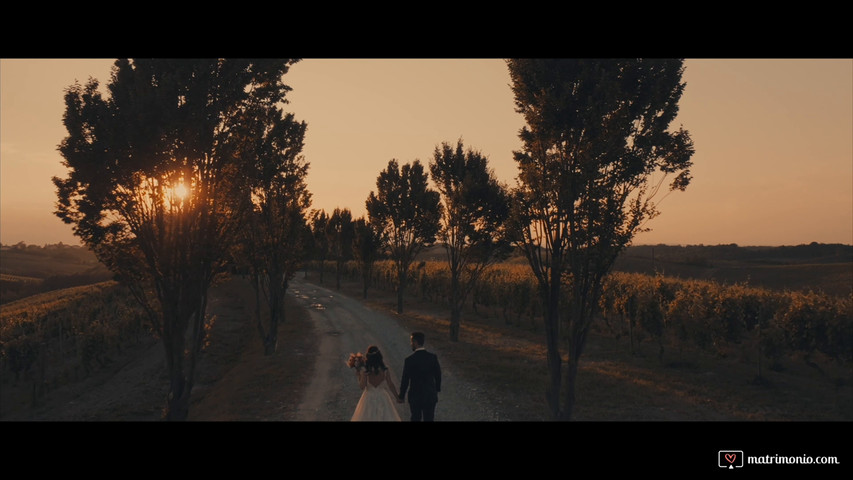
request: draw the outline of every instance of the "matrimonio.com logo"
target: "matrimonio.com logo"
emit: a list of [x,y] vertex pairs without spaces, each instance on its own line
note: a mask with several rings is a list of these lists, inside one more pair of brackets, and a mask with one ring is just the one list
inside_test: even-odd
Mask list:
[[753,465],[840,465],[839,457],[831,456],[790,455],[768,454],[769,455],[745,456],[742,450],[720,450],[718,453],[718,468],[735,469],[742,468],[744,464]]
[[734,469],[743,467],[744,461],[743,451],[737,450],[721,450],[718,454],[718,466],[721,468]]

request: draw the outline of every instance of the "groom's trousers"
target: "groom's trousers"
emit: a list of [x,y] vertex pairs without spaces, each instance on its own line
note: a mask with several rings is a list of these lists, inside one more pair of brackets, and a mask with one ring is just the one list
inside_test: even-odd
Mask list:
[[410,403],[411,415],[411,422],[433,422],[434,420],[436,403],[426,403],[414,402]]

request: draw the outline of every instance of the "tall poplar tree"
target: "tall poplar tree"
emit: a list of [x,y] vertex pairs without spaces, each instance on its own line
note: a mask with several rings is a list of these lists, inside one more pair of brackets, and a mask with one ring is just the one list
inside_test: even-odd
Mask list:
[[435,149],[434,156],[429,166],[432,179],[441,196],[443,206],[439,238],[444,245],[451,277],[450,305],[451,309],[449,337],[451,341],[458,341],[461,321],[461,312],[467,297],[487,267],[506,256],[510,250],[509,242],[504,232],[504,226],[509,214],[509,203],[507,190],[496,179],[488,166],[488,159],[480,153],[470,148],[466,151],[460,139],[454,147],[446,142]]
[[164,418],[181,421],[187,417],[195,373],[207,327],[206,309],[208,289],[218,276],[224,273],[238,232],[237,203],[240,196],[234,181],[239,175],[238,162],[228,152],[238,114],[248,102],[279,102],[288,89],[282,80],[295,59],[240,60],[216,59],[120,59],[115,62],[105,97],[95,79],[68,87],[65,96],[64,124],[68,134],[58,148],[69,171],[67,178],[53,178],[58,191],[57,216],[72,226],[75,234],[128,286],[148,314],[165,348],[169,382]]
[[376,194],[372,190],[366,202],[366,207],[370,223],[376,226],[387,240],[391,258],[395,263],[398,278],[397,293],[397,312],[402,314],[404,291],[406,286],[409,266],[423,248],[433,243],[439,230],[439,221],[441,210],[439,193],[428,187],[428,177],[422,165],[418,160],[400,167],[396,159],[392,159],[378,177]]
[[371,276],[373,267],[376,261],[380,258],[385,247],[385,242],[380,232],[378,232],[374,225],[370,223],[363,217],[360,217],[354,221],[354,235],[352,245],[354,257],[361,272],[363,284],[363,297],[367,299]]
[[306,212],[312,200],[305,181],[309,165],[302,155],[306,123],[296,121],[293,114],[284,114],[277,104],[256,103],[247,106],[240,117],[240,121],[232,136],[235,156],[241,165],[240,174],[235,180],[242,183],[239,214],[241,220],[240,237],[242,257],[249,267],[252,286],[255,292],[256,308],[256,325],[266,356],[276,352],[278,327],[284,319],[285,294],[289,284],[303,260],[307,249],[305,231],[307,227]]
[[354,228],[351,211],[346,208],[336,208],[329,218],[326,228],[326,233],[330,252],[335,262],[336,287],[339,291],[341,287],[341,277],[345,262],[351,259],[353,254],[352,246],[355,233]]
[[315,210],[311,213],[310,228],[312,239],[312,258],[318,262],[320,284],[322,285],[324,276],[325,266],[325,262],[329,254],[330,250],[327,231],[329,219],[329,216],[323,208],[319,210]]
[[[520,172],[513,198],[515,232],[536,278],[545,308],[545,327],[549,376],[547,399],[555,419],[570,420],[575,401],[575,385],[579,362],[601,292],[602,281],[616,258],[648,220],[656,216],[655,198],[670,177],[669,190],[684,190],[690,181],[689,169],[694,149],[689,133],[681,128],[670,131],[685,85],[682,81],[683,60],[673,59],[512,59],[507,61],[517,112],[522,114],[526,122],[520,133],[523,148],[514,155]],[[561,343],[566,349],[568,360],[563,372]],[[567,305],[560,300],[565,291]]]

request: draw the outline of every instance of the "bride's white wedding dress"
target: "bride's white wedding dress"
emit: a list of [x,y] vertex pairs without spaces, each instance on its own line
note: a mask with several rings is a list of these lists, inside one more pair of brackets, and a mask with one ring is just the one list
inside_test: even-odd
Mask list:
[[369,378],[365,379],[365,387],[352,417],[351,421],[402,421],[396,409],[395,401],[389,392],[389,388],[387,380],[384,375],[381,381],[376,387],[371,383]]

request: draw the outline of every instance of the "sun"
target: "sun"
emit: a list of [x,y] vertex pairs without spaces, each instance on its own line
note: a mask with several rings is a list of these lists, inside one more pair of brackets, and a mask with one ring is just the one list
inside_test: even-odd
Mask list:
[[173,192],[175,196],[178,200],[185,200],[189,195],[189,190],[183,183],[179,183],[173,188]]

